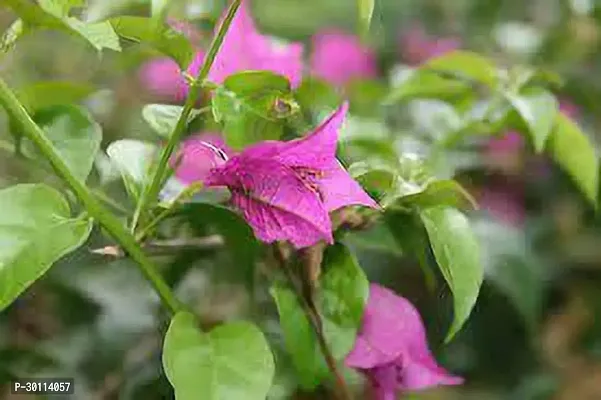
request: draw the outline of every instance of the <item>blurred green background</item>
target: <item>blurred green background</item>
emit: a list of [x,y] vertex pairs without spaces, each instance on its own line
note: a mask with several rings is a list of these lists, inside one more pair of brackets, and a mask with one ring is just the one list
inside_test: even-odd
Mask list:
[[[499,205],[485,202],[470,216],[482,245],[486,279],[473,314],[464,329],[448,346],[441,345],[450,316],[450,293],[439,284],[434,292],[427,289],[420,266],[400,249],[388,231],[377,228],[347,238],[371,280],[396,289],[417,305],[426,321],[433,350],[448,369],[466,378],[466,385],[407,395],[412,399],[540,399],[573,400],[601,399],[601,225],[569,178],[524,147],[491,159],[480,142],[462,144],[448,153],[439,168],[446,174],[455,176],[477,196],[492,190]],[[171,399],[171,390],[160,368],[160,345],[164,327],[156,296],[130,262],[89,253],[109,243],[95,230],[89,244],[63,259],[0,317],[0,398],[9,398],[7,383],[13,376],[64,375],[75,377],[80,399]],[[601,126],[601,59],[599,49],[601,2],[594,0],[377,0],[368,42],[377,52],[381,76],[378,85],[389,86],[399,66],[408,62],[398,35],[418,24],[432,38],[459,37],[464,48],[489,56],[504,65],[530,64],[558,74],[566,84],[554,87],[555,94],[578,108],[577,121],[594,141]],[[155,54],[143,46],[127,46],[123,53],[105,51],[102,56],[84,42],[60,33],[44,31],[28,35],[10,52],[0,55],[0,73],[14,88],[45,80],[69,81],[94,90],[84,103],[103,127],[103,145],[122,137],[159,141],[141,117],[141,107],[153,99],[136,77],[139,65]],[[207,244],[157,255],[169,282],[185,300],[194,306],[207,327],[224,320],[253,316],[268,334],[275,352],[278,374],[270,399],[308,399],[329,398],[324,394],[300,393],[278,335],[277,315],[265,290],[247,291],[248,275],[239,272],[254,262],[240,248]],[[252,10],[262,31],[285,39],[306,41],[322,28],[336,26],[353,33],[356,28],[356,2],[337,0],[252,0]],[[451,120],[436,104],[414,102],[379,112],[368,110],[350,125],[368,135],[386,123],[416,147],[430,135],[446,134]],[[58,182],[44,166],[14,155],[9,123],[0,111],[0,187],[22,182]],[[175,2],[173,17],[190,19],[208,35],[226,1],[192,0]],[[147,14],[148,5],[142,0],[88,0],[87,18],[99,20],[117,14]],[[165,227],[173,235],[209,235],[239,228],[201,217],[197,210],[182,223],[174,222]],[[522,224],[512,224],[497,210],[515,206],[524,214]],[[104,188],[126,208],[131,209],[120,183]],[[0,6],[0,28],[7,29],[15,17]],[[396,220],[395,228],[411,234],[411,223]],[[546,166],[545,174],[534,173],[541,162]],[[360,91],[356,100],[369,95]]]

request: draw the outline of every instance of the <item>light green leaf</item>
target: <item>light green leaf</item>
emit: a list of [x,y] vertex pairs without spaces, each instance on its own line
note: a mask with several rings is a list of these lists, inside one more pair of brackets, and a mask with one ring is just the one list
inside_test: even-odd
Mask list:
[[82,0],[38,0],[38,3],[43,10],[58,17],[65,17],[69,15],[70,10],[74,7],[82,6],[85,2]]
[[157,18],[160,20],[162,20],[168,9],[168,7],[171,1],[169,0],[151,0],[151,14],[153,18]]
[[[419,192],[397,197],[390,196],[387,201],[390,205],[399,206],[412,206],[420,208],[427,208],[437,206],[448,206],[460,209],[477,209],[477,202],[459,183],[453,180],[436,180],[428,183],[424,190]],[[385,207],[389,204],[381,204]]]
[[298,111],[298,106],[294,100],[291,92],[289,83],[286,78],[266,71],[247,71],[227,77],[223,87],[219,87],[213,92],[212,103],[213,116],[217,122],[223,123],[223,130],[226,142],[233,149],[240,150],[249,145],[261,141],[279,139],[283,131],[285,120]]
[[165,55],[173,59],[179,66],[182,70],[186,69],[193,59],[195,55],[195,50],[185,36],[166,25],[162,24],[158,26],[149,18],[129,16],[124,16],[111,19],[110,22],[118,35],[129,40],[142,43],[150,46]]
[[544,90],[533,90],[517,95],[510,94],[507,97],[513,106],[527,126],[530,134],[534,149],[538,153],[543,151],[545,143],[553,128],[555,123],[555,115],[558,109],[558,102],[552,94]]
[[546,145],[546,150],[560,167],[571,177],[587,199],[596,210],[597,207],[599,178],[599,164],[594,147],[589,139],[580,129],[576,123],[566,116],[561,113],[557,113],[555,117],[555,126]]
[[467,94],[471,91],[470,85],[463,81],[454,78],[446,77],[432,71],[419,69],[410,72],[403,80],[392,88],[385,100],[385,104],[392,104],[397,102],[406,101],[413,99],[431,99],[450,100],[456,97]]
[[62,105],[44,109],[33,117],[44,131],[72,172],[79,179],[85,182],[91,170],[102,139],[102,132],[100,126],[87,111],[80,107],[68,105]]
[[105,48],[117,51],[121,51],[121,48],[118,37],[110,23],[108,21],[93,23],[85,23],[77,19],[68,17],[64,19],[65,23],[75,31],[85,38],[99,51]]
[[11,50],[14,46],[16,41],[25,33],[25,27],[22,19],[18,19],[13,22],[0,38],[0,52],[7,52]]
[[30,113],[34,113],[41,109],[61,105],[76,103],[80,101],[93,93],[95,88],[92,84],[74,83],[66,81],[41,81],[19,88],[17,94],[23,105],[27,108]]
[[245,322],[235,322],[219,326],[206,334],[200,331],[198,322],[193,315],[187,312],[179,312],[173,317],[165,338],[163,353],[163,366],[168,379],[174,387],[176,400],[227,400],[231,399],[248,400],[264,400],[270,388],[275,370],[273,356],[263,334],[255,325]]
[[420,215],[426,229],[435,258],[442,273],[453,294],[454,302],[454,319],[446,338],[447,343],[459,331],[468,318],[476,301],[483,278],[483,272],[477,240],[469,225],[468,219],[460,212],[454,208],[439,206],[421,210]]
[[[323,324],[324,335],[335,359],[340,362],[352,348],[355,340],[369,293],[369,283],[363,271],[348,249],[343,244],[337,244],[328,248],[324,256],[323,265],[326,273],[321,277],[316,302]],[[289,289],[275,284],[270,291],[277,305],[286,345],[298,374],[301,385],[308,390],[315,388],[329,373],[322,355],[313,330],[302,309],[295,294]]]
[[449,74],[484,84],[492,88],[496,87],[498,82],[497,69],[494,63],[490,60],[476,53],[460,50],[458,50],[433,58],[426,63],[420,68]]
[[358,19],[359,31],[361,36],[365,36],[369,30],[374,9],[375,5],[375,0],[357,0],[358,12]]
[[40,7],[28,1],[22,0],[4,0],[5,4],[9,7],[21,18],[28,28],[40,28],[60,30],[72,34],[77,34],[85,39],[97,49],[100,50],[107,48],[120,51],[120,46],[114,31],[110,25],[106,22],[88,24],[72,17],[68,17],[64,11],[65,7],[70,8],[76,1],[70,2],[72,5],[60,5],[58,1],[48,1],[47,7],[52,13],[46,11]]
[[130,139],[123,139],[110,143],[106,150],[107,155],[120,172],[126,188],[128,192],[133,198],[137,200],[146,181],[148,173],[158,149],[154,144]]
[[[168,138],[174,130],[183,109],[182,106],[162,104],[147,104],[142,111],[142,115],[144,119],[159,136]],[[201,113],[201,110],[192,110],[187,121],[189,122]]]
[[0,209],[2,214],[0,221],[0,311],[4,309],[11,303],[26,289],[46,272],[54,262],[83,244],[88,237],[92,227],[90,219],[72,218],[68,203],[56,190],[44,185],[21,184],[0,191]]

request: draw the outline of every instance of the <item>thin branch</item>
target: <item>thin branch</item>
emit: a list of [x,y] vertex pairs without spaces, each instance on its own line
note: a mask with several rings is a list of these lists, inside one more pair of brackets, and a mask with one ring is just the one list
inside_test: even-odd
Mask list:
[[102,205],[82,181],[75,177],[68,166],[64,161],[44,132],[32,119],[26,110],[6,83],[0,78],[0,102],[5,108],[7,112],[21,128],[24,136],[31,140],[48,160],[57,174],[66,182],[86,209],[90,216],[99,222],[137,264],[141,271],[160,297],[163,304],[170,312],[175,313],[183,308],[152,262],[141,249],[132,235],[127,231],[118,218]]
[[282,269],[285,273],[315,334],[321,351],[328,367],[335,378],[336,395],[341,400],[352,400],[352,396],[348,387],[333,355],[326,341],[322,325],[321,319],[318,312],[313,305],[312,299],[307,299],[307,295],[301,284],[300,285],[295,275],[286,259],[282,255],[280,249],[274,246],[273,248],[275,257]]
[[[195,238],[180,238],[165,240],[153,240],[140,245],[151,255],[167,253],[167,254],[188,249],[204,250],[222,247],[224,245],[224,241],[222,237],[218,235],[211,235],[211,236]],[[123,249],[116,245],[110,245],[104,247],[90,250],[91,253],[104,256],[109,256],[118,258],[125,257]]]

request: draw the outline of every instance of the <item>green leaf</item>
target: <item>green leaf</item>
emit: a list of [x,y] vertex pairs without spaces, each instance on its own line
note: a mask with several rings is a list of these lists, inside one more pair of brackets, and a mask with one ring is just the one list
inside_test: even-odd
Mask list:
[[174,60],[182,70],[186,69],[193,59],[195,55],[195,50],[184,35],[164,24],[158,26],[149,18],[129,16],[124,16],[111,19],[110,22],[118,35],[129,40],[145,44],[151,47]]
[[421,210],[420,215],[428,234],[431,246],[438,265],[453,294],[454,302],[454,319],[446,338],[446,342],[450,341],[461,328],[469,316],[478,296],[483,277],[483,270],[479,253],[479,247],[474,234],[471,229],[467,218],[460,212],[453,208],[440,206]]
[[102,139],[102,131],[100,126],[85,109],[76,106],[66,105],[61,105],[45,109],[35,114],[34,118],[46,134],[58,152],[76,177],[82,181],[86,180],[91,170]]
[[357,0],[358,12],[358,22],[360,35],[364,37],[368,33],[370,26],[372,17],[374,10],[375,4],[375,0]]
[[[171,135],[183,110],[182,106],[162,104],[149,104],[143,107],[142,114],[143,118],[159,136],[167,138]],[[190,122],[202,112],[199,110],[192,110],[187,121]]]
[[99,51],[105,48],[117,51],[121,51],[121,48],[118,37],[110,23],[108,21],[93,23],[85,23],[77,19],[68,17],[64,19],[65,23],[72,29],[80,34],[81,36],[85,38]]
[[595,151],[591,142],[587,136],[582,132],[576,123],[566,116],[561,113],[557,113],[555,117],[555,125],[546,146],[546,150],[560,167],[570,176],[587,199],[593,206],[596,210],[597,206],[599,175],[599,163]]
[[314,77],[306,77],[295,91],[295,99],[303,110],[321,111],[322,109],[333,110],[341,103],[342,99],[340,95],[336,92],[335,88],[324,81]]
[[171,0],[151,0],[151,14],[153,18],[157,18],[160,20],[162,20],[168,9],[169,3],[170,5]]
[[449,100],[460,96],[465,95],[471,91],[470,85],[463,81],[453,78],[446,77],[432,71],[418,69],[413,71],[398,84],[393,87],[385,100],[385,104],[392,104],[397,102],[406,101],[413,99],[432,99]]
[[61,105],[76,103],[80,101],[93,93],[96,88],[91,84],[76,83],[65,81],[42,81],[22,87],[16,92],[23,105],[27,108],[30,113],[34,113],[41,109]]
[[247,71],[227,77],[223,87],[219,87],[213,92],[212,103],[213,116],[217,122],[223,123],[223,130],[226,142],[233,149],[240,150],[249,145],[261,141],[279,139],[283,132],[285,120],[297,112],[298,106],[293,98],[289,83],[286,78],[266,71]]
[[22,19],[18,19],[13,22],[0,38],[0,51],[5,53],[11,50],[14,46],[16,42],[25,32],[25,27]]
[[68,11],[64,12],[65,9],[70,9],[77,2],[44,1],[46,8],[52,12],[46,11],[40,7],[30,2],[23,0],[5,0],[6,5],[9,7],[21,18],[28,28],[42,28],[60,30],[72,34],[77,34],[85,39],[97,49],[100,50],[107,48],[117,51],[121,50],[117,37],[111,26],[107,22],[93,23],[88,24],[76,19],[67,16]]
[[137,200],[141,194],[154,158],[157,153],[157,148],[154,144],[130,139],[123,139],[110,143],[106,150],[107,155],[120,172],[126,188],[128,192],[133,198]]
[[[337,244],[326,249],[323,264],[326,273],[321,277],[316,302],[323,324],[324,335],[335,359],[340,362],[352,348],[358,331],[369,292],[369,283],[363,271],[348,249],[343,244]],[[275,285],[269,290],[277,305],[286,345],[298,374],[300,383],[307,391],[315,388],[329,373],[322,355],[313,330],[303,311],[294,292],[283,286]]]
[[255,325],[245,322],[235,322],[222,325],[207,333],[201,331],[193,314],[186,312],[179,312],[173,317],[165,338],[163,353],[163,366],[168,379],[174,387],[176,400],[226,400],[230,399],[251,400],[264,400],[270,388],[275,370],[273,356],[263,334]]
[[85,5],[83,0],[38,0],[38,3],[43,10],[58,17],[65,17],[69,15],[70,10],[74,7]]
[[494,63],[490,60],[476,53],[461,50],[457,50],[434,58],[430,60],[420,68],[430,70],[435,72],[444,73],[470,80],[483,84],[491,88],[495,88],[498,82],[497,69]]
[[56,190],[44,185],[21,184],[0,190],[0,208],[2,215],[0,219],[0,287],[0,311],[4,309],[26,289],[46,272],[54,262],[83,244],[88,237],[92,228],[91,220],[72,218],[68,203]]
[[555,115],[558,109],[558,102],[552,94],[544,90],[533,90],[517,95],[510,94],[507,97],[528,128],[535,151],[539,153],[543,151],[546,141],[554,126],[555,120]]
[[241,276],[246,282],[252,282],[253,280],[257,258],[259,254],[259,245],[252,230],[243,217],[228,208],[214,204],[204,203],[191,203],[181,208],[181,212],[187,216],[191,223],[197,226],[203,225],[212,228],[224,238],[227,254],[232,258],[232,264],[236,266],[236,271],[237,276]]
[[396,206],[414,206],[420,208],[426,208],[438,206],[447,206],[462,209],[477,209],[477,202],[459,183],[453,180],[436,180],[430,182],[423,191],[406,195],[399,198],[390,198],[388,201]]

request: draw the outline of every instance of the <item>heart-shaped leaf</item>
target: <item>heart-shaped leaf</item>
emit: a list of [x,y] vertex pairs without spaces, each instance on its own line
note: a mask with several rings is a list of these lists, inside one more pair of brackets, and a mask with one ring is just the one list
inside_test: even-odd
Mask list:
[[4,309],[26,289],[46,272],[54,262],[83,244],[90,234],[92,224],[89,219],[72,218],[68,203],[56,190],[44,185],[23,184],[0,190],[0,310]]
[[255,325],[245,322],[235,322],[220,326],[207,333],[200,331],[197,321],[193,315],[187,312],[179,312],[173,317],[165,338],[163,353],[163,365],[167,376],[174,388],[176,400],[228,400],[232,399],[247,400],[264,400],[270,388],[274,373],[274,365],[273,356],[263,334]]

